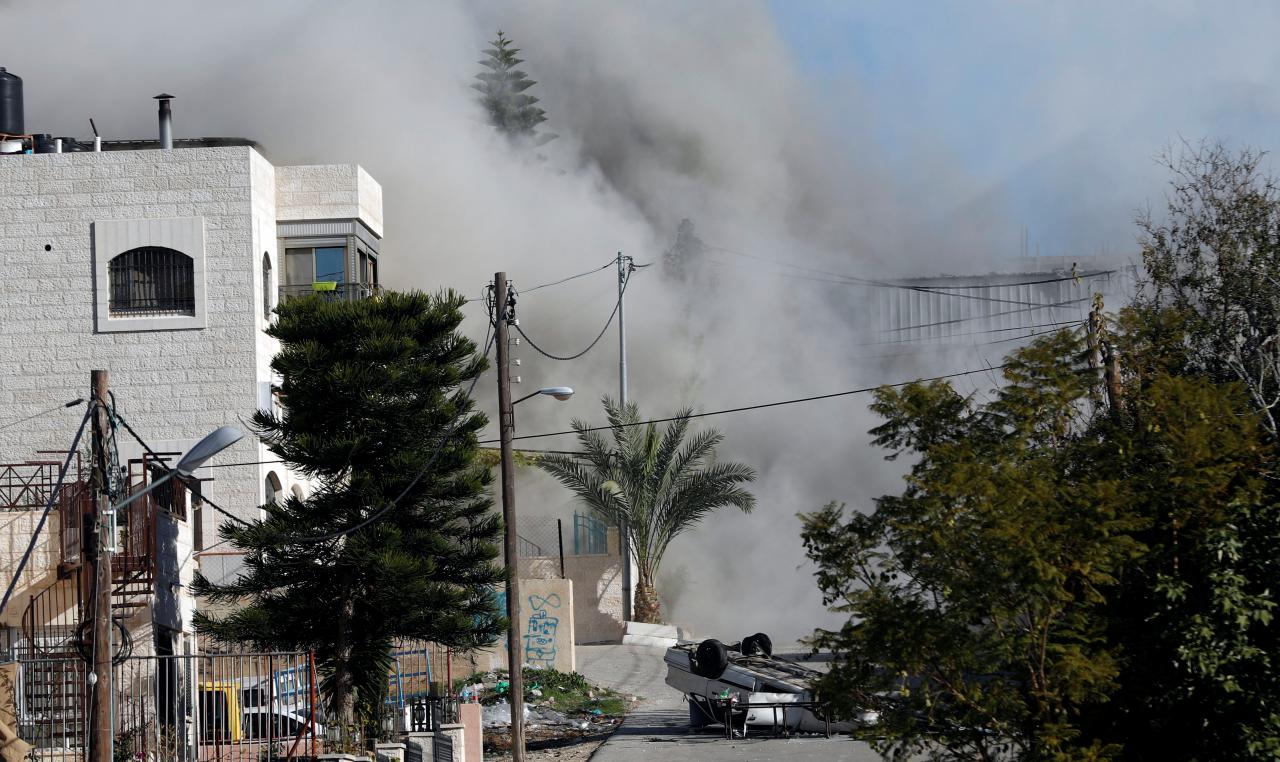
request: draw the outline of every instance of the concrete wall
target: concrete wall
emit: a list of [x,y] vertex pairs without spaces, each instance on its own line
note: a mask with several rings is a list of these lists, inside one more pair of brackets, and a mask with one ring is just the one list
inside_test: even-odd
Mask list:
[[[277,220],[357,216],[378,233],[382,232],[381,187],[356,165],[276,168],[250,147],[24,155],[0,161],[0,422],[15,420],[87,394],[90,369],[106,368],[122,414],[156,450],[181,453],[218,425],[239,425],[258,408],[271,377],[269,363],[279,344],[265,335],[265,297],[263,277],[263,255],[272,263],[271,292],[277,288],[282,269],[277,250]],[[203,232],[202,257],[205,298],[202,320],[157,318],[139,326],[151,329],[102,333],[95,324],[96,305],[107,298],[106,286],[95,273],[95,264],[120,252],[95,250],[94,224],[179,218],[198,220]],[[277,465],[253,465],[203,470],[205,496],[237,516],[253,518],[264,499],[266,476],[273,471],[287,494],[296,484],[308,493],[310,485]],[[0,429],[0,462],[20,462],[35,457],[38,450],[65,450],[71,442],[84,407],[72,410],[59,408],[18,425]],[[215,463],[270,461],[269,452],[251,436],[216,458]],[[214,543],[222,517],[208,509],[202,530],[206,543]],[[0,558],[17,541],[15,519],[0,517],[16,540],[0,536]],[[121,459],[133,457],[141,449],[122,438]]]
[[[14,595],[0,619],[0,625],[17,627],[31,596],[56,583],[56,568],[60,558],[58,517],[55,511],[51,515],[15,590]],[[0,512],[0,571],[6,585],[17,567],[43,511],[27,511]]]
[[[564,558],[565,578],[573,582],[574,598],[573,612],[576,643],[620,642],[624,631],[622,574],[621,557],[617,555],[592,555],[588,556],[568,556]],[[522,579],[558,579],[560,575],[560,561],[558,557],[520,558],[520,570]]]
[[281,221],[339,219],[359,219],[378,236],[383,234],[382,205],[382,190],[376,181],[357,165],[284,166],[276,168],[277,194],[277,219]]
[[[12,420],[87,394],[90,369],[106,368],[122,414],[154,446],[182,450],[219,425],[236,425],[256,408],[258,371],[257,332],[260,326],[260,251],[255,251],[250,147],[56,154],[11,157],[0,163],[0,420]],[[207,320],[203,329],[95,333],[95,300],[106,298],[106,285],[94,281],[94,261],[120,252],[94,252],[92,230],[95,221],[200,217],[204,226]],[[61,410],[0,431],[0,461],[13,462],[33,457],[36,450],[68,448],[84,407]],[[210,497],[239,515],[254,516],[261,492],[257,467],[217,469],[215,481],[205,485]],[[265,451],[250,437],[220,456],[222,462],[260,461]]]

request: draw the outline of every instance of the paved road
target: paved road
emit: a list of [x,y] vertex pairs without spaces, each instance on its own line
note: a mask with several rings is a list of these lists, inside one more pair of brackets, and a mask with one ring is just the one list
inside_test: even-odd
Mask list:
[[610,645],[606,646],[578,646],[578,671],[595,683],[644,699],[639,705],[634,705],[625,722],[591,758],[591,762],[651,762],[656,758],[669,762],[730,760],[756,762],[771,760],[877,762],[881,759],[867,744],[839,736],[830,739],[809,737],[790,739],[754,738],[727,740],[715,732],[689,733],[687,725],[687,708],[680,693],[665,684],[666,667],[663,661],[664,649],[639,646]]

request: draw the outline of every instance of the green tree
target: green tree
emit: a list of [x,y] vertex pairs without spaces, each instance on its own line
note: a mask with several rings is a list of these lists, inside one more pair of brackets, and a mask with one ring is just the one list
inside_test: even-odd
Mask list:
[[1094,734],[1124,741],[1127,758],[1142,760],[1217,760],[1274,759],[1280,751],[1280,678],[1274,656],[1274,582],[1280,572],[1280,521],[1274,500],[1267,495],[1272,456],[1241,384],[1216,385],[1202,377],[1160,376],[1131,398],[1132,421],[1125,429],[1108,432],[1110,456],[1091,468],[1122,479],[1129,509],[1141,519],[1141,530],[1133,534],[1145,551],[1130,563],[1109,596],[1109,639],[1125,654],[1112,702],[1094,718]]
[[1234,380],[1245,386],[1266,430],[1274,439],[1280,431],[1275,410],[1280,403],[1280,191],[1275,178],[1261,170],[1263,153],[1247,149],[1235,152],[1220,143],[1207,142],[1163,155],[1163,162],[1171,172],[1165,215],[1159,219],[1148,213],[1139,217],[1147,282],[1134,304],[1147,313],[1169,310],[1180,316],[1176,329],[1185,334],[1187,351],[1181,372],[1202,374],[1216,381]]
[[[1129,748],[1134,759],[1272,759],[1280,754],[1280,628],[1275,617],[1275,580],[1280,570],[1280,484],[1275,477],[1278,451],[1277,408],[1280,396],[1280,196],[1275,178],[1262,170],[1263,153],[1247,149],[1234,151],[1219,143],[1204,142],[1164,156],[1171,175],[1165,215],[1140,217],[1146,282],[1131,309],[1122,314],[1119,338],[1130,384],[1143,399],[1167,392],[1165,376],[1176,376],[1188,384],[1175,404],[1164,406],[1142,401],[1136,408],[1126,466],[1138,485],[1134,505],[1153,521],[1144,539],[1151,550],[1127,576],[1116,604],[1115,636],[1130,653],[1112,718],[1130,732]],[[1231,402],[1210,406],[1208,381],[1238,389]],[[1175,427],[1183,433],[1179,440],[1168,435]]]
[[877,706],[883,716],[881,751],[899,760],[923,753],[934,759],[1102,759],[1115,755],[1117,747],[1083,734],[1081,721],[1115,689],[1120,653],[1107,641],[1106,590],[1141,547],[1130,535],[1140,524],[1126,509],[1125,494],[1117,479],[1100,479],[1087,466],[1097,445],[1090,435],[1089,376],[1077,372],[1074,361],[1082,348],[1078,338],[1064,331],[1012,354],[1003,370],[1006,383],[988,404],[976,405],[942,381],[878,390],[872,408],[886,420],[871,432],[890,458],[914,457],[904,493],[877,498],[874,512],[848,514],[836,503],[802,517],[805,549],[818,568],[817,579],[826,604],[849,619],[839,630],[818,630],[813,644],[833,651],[835,660],[818,693],[846,715]]
[[546,120],[545,111],[536,106],[540,99],[525,92],[537,83],[528,77],[527,73],[517,68],[525,60],[517,57],[520,49],[511,47],[511,42],[500,30],[497,37],[484,52],[487,57],[478,62],[486,69],[474,76],[478,81],[470,86],[481,93],[480,102],[494,127],[511,139],[528,139],[541,146],[558,136],[550,133],[537,133],[535,128]]
[[280,376],[280,413],[256,412],[254,426],[274,455],[318,483],[311,496],[262,505],[263,517],[249,525],[223,524],[220,535],[233,547],[244,552],[244,569],[237,579],[220,585],[198,577],[194,592],[214,602],[238,605],[221,619],[198,613],[196,627],[220,641],[246,643],[261,649],[314,649],[323,678],[322,689],[336,720],[347,729],[382,703],[393,639],[411,637],[466,649],[491,643],[504,629],[491,591],[504,577],[496,564],[501,525],[486,494],[490,471],[477,462],[477,433],[486,423],[463,388],[487,366],[473,343],[457,332],[464,298],[452,292],[434,296],[414,292],[352,302],[309,298],[282,303],[268,334],[282,342],[271,368]]
[[755,471],[742,464],[716,462],[715,450],[724,437],[716,430],[698,431],[685,442],[691,410],[681,410],[662,432],[656,424],[642,424],[637,404],[618,405],[606,396],[603,401],[612,436],[612,444],[582,421],[572,421],[583,453],[580,457],[548,455],[537,464],[557,479],[598,515],[618,523],[627,533],[638,574],[633,609],[637,622],[660,623],[661,611],[654,584],[663,557],[672,541],[718,508],[732,506],[749,513],[756,500],[743,486],[755,479]]

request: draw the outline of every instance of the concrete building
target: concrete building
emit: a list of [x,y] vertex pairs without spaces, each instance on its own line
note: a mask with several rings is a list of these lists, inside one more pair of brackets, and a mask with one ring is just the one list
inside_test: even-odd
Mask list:
[[[270,361],[278,347],[264,332],[276,303],[293,295],[318,291],[336,298],[362,298],[377,292],[382,224],[381,187],[358,165],[275,166],[249,141],[179,141],[173,150],[146,149],[146,142],[106,143],[102,152],[0,154],[0,464],[58,460],[71,444],[85,407],[65,408],[62,403],[89,396],[89,370],[108,369],[118,412],[159,453],[180,454],[219,425],[243,428],[255,410],[272,404]],[[247,436],[198,473],[205,502],[186,501],[160,521],[171,538],[155,554],[156,593],[140,604],[155,615],[155,623],[178,633],[190,633],[191,601],[165,603],[166,591],[190,582],[194,557],[208,577],[222,579],[239,565],[236,557],[218,555],[216,528],[224,519],[208,503],[244,519],[257,517],[259,504],[290,491],[304,495],[308,484],[278,464],[256,437]],[[55,516],[43,536],[13,600],[0,618],[0,633],[10,645],[22,640],[22,619],[30,600],[70,577],[63,526]],[[41,512],[38,485],[0,507],[0,569],[14,570]],[[119,463],[139,465],[144,451],[125,431],[119,431]],[[10,472],[18,482],[43,468],[28,464]]]

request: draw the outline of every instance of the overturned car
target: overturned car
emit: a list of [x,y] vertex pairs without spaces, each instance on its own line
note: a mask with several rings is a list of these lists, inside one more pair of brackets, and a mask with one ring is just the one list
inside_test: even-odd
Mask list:
[[866,713],[855,723],[831,721],[824,705],[815,699],[812,686],[822,673],[793,661],[773,655],[771,639],[762,632],[729,645],[715,639],[676,644],[667,650],[664,659],[668,668],[666,683],[684,694],[688,702],[691,729],[711,724],[724,725],[726,736],[745,735],[749,727],[771,730],[776,733],[817,733],[848,732],[858,725],[875,724],[875,713]]

